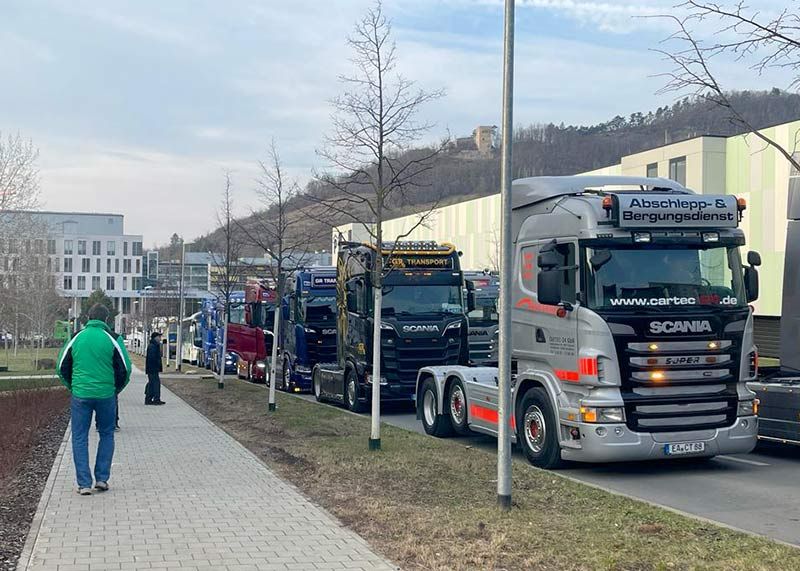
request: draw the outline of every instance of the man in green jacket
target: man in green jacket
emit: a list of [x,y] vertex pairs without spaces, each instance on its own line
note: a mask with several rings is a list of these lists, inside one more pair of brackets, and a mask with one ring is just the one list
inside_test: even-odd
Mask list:
[[79,494],[90,495],[92,487],[92,475],[89,464],[88,435],[94,413],[99,433],[99,441],[94,470],[95,490],[107,492],[114,449],[114,431],[117,402],[116,397],[129,382],[131,370],[130,359],[121,337],[115,337],[106,323],[109,317],[109,310],[99,303],[89,309],[87,325],[66,343],[59,356],[57,370],[62,382],[71,392],[72,447]]

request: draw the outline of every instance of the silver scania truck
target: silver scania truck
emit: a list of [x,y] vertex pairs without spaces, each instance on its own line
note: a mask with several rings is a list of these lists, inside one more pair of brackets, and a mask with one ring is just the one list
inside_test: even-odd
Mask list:
[[[580,176],[527,178],[514,181],[512,188],[514,267],[502,269],[501,279],[512,283],[512,435],[532,465],[555,468],[563,461],[610,462],[750,452],[757,442],[757,402],[745,383],[755,376],[756,351],[750,302],[758,296],[757,252],[747,253],[747,267],[741,263],[739,249],[746,241],[738,225],[746,205],[734,196],[698,195],[671,180],[657,178]],[[417,413],[427,433],[437,436],[475,432],[497,435],[498,370],[494,367],[422,367],[417,379]]]

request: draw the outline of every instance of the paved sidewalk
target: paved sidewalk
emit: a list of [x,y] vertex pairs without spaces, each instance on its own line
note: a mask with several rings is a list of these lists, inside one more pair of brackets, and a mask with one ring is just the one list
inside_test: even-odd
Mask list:
[[[143,375],[138,373],[119,401],[122,430],[117,433],[110,492],[84,497],[75,494],[71,447],[67,439],[59,452],[38,509],[18,570],[43,571],[157,569],[272,570],[397,569],[372,552],[364,540],[345,528],[331,516],[304,498],[296,489],[279,479],[256,457],[170,392],[162,388],[163,407],[143,406]],[[96,445],[97,435],[92,429],[92,446]]]

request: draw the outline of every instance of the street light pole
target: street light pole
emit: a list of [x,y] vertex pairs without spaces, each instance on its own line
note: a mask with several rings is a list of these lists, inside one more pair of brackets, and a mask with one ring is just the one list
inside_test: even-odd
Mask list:
[[514,0],[505,0],[502,130],[501,184],[501,270],[504,276],[500,283],[500,311],[499,330],[498,415],[497,493],[499,507],[505,512],[511,509],[512,476],[511,463],[511,323],[511,282],[513,259],[513,248],[511,226],[511,201],[513,122],[512,112],[513,106],[514,21]]
[[178,319],[176,340],[177,344],[176,349],[176,371],[180,372],[182,363],[182,321],[184,317],[185,310],[184,287],[185,260],[186,250],[186,246],[185,241],[182,240],[181,266],[180,269],[179,294],[179,315]]

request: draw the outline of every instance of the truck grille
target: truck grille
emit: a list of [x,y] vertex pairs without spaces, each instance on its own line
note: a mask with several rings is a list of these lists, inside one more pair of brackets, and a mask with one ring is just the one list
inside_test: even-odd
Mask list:
[[384,332],[382,339],[382,356],[383,360],[382,373],[389,382],[396,382],[412,385],[416,383],[418,370],[425,366],[458,365],[461,348],[461,342],[458,333],[434,338],[401,338],[392,333]]
[[630,429],[649,432],[708,429],[730,426],[736,421],[738,398],[736,387],[738,375],[738,346],[731,340],[682,341],[657,341],[629,343],[624,347],[626,358],[622,363],[622,394],[626,412],[626,423]]
[[306,333],[306,339],[310,366],[319,363],[328,363],[335,362],[337,357],[337,343],[335,335],[323,335],[320,333]]
[[479,364],[486,363],[492,360],[493,344],[489,341],[477,341],[471,340],[469,343],[470,360],[472,364]]

